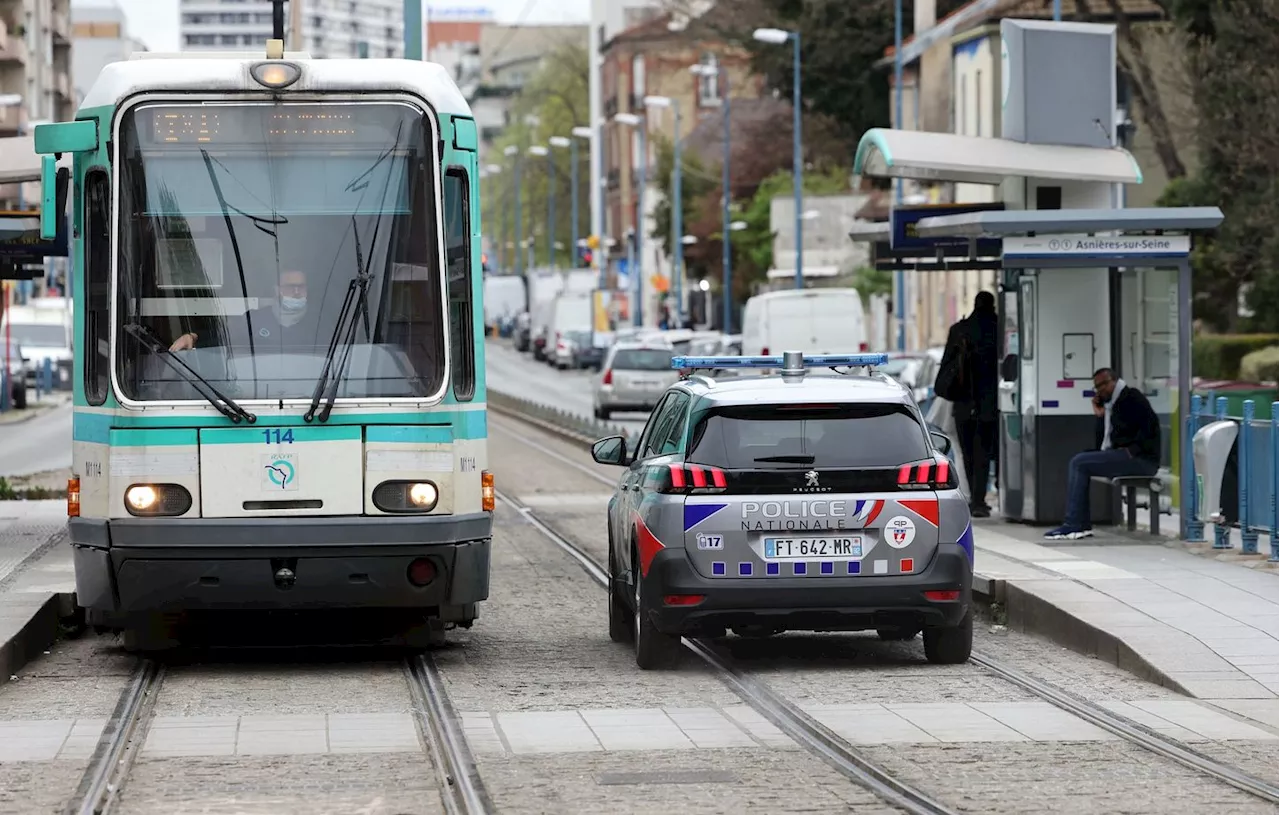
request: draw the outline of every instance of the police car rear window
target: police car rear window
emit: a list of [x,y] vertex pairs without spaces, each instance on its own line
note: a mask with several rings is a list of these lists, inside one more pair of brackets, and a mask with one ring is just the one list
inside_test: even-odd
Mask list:
[[839,469],[894,466],[928,457],[931,453],[923,427],[904,405],[865,404],[809,407],[783,406],[779,405],[721,408],[700,422],[695,431],[688,460],[695,463],[735,470],[785,469],[800,466]]
[[613,369],[628,370],[661,371],[669,371],[673,354],[672,350],[662,349],[627,349],[617,351],[611,365]]

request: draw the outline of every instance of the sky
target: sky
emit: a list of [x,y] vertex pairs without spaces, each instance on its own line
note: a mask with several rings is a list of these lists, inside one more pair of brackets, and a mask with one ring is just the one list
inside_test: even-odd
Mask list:
[[[443,0],[424,0],[424,7],[447,8],[482,6],[492,10],[500,22],[549,23],[587,23],[589,16],[590,0],[462,0],[456,3]],[[127,16],[130,35],[142,40],[151,51],[173,52],[179,50],[179,0],[116,0]],[[86,0],[85,5],[104,5],[103,0],[96,2]]]

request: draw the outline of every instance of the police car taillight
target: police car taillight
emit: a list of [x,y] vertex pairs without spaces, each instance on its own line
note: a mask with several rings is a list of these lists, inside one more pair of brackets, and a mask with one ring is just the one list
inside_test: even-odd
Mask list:
[[952,487],[950,461],[929,459],[922,461],[904,464],[899,469],[897,479],[898,487],[904,489],[939,489]]
[[665,465],[665,471],[657,473],[663,486],[658,492],[671,493],[704,492],[717,492],[727,488],[727,477],[724,470],[714,467],[691,464],[673,464]]

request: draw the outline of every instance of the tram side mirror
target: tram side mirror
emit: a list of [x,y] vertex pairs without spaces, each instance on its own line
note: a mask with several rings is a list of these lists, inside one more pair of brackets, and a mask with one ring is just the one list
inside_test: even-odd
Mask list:
[[57,229],[58,221],[62,213],[57,209],[57,172],[56,159],[50,155],[43,155],[41,159],[41,202],[40,223],[41,239],[45,241],[53,241],[57,236]]
[[952,447],[951,440],[946,434],[939,431],[931,430],[930,437],[934,447],[944,455],[949,455]]
[[1016,382],[1018,377],[1019,361],[1017,356],[1013,354],[1009,354],[1002,360],[1001,367],[1001,376],[1004,381],[1009,382]]
[[627,463],[627,447],[625,438],[621,436],[611,436],[599,440],[592,445],[592,457],[597,463],[609,465],[622,466]]
[[41,239],[47,241],[56,240],[59,221],[64,217],[64,207],[59,207],[57,157],[64,153],[78,153],[96,150],[98,146],[97,124],[92,120],[40,124],[36,126],[34,136],[34,153],[41,155],[41,185],[42,189],[41,226]]

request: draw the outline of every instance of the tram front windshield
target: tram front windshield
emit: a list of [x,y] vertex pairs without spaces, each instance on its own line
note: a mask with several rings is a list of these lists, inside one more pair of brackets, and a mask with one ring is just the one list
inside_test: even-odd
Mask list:
[[405,103],[250,103],[142,104],[125,113],[120,130],[118,292],[116,374],[123,397],[139,401],[202,400],[185,366],[231,399],[311,399],[328,360],[336,365],[346,358],[336,398],[424,398],[440,392],[446,366],[436,178],[428,124],[421,110]]

